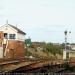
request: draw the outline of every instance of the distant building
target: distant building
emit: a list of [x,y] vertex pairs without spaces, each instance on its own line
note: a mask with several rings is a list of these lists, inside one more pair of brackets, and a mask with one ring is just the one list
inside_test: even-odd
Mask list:
[[12,25],[7,23],[7,24],[4,25],[0,27],[0,58],[20,58],[24,57],[25,52],[24,54],[25,51],[24,50],[24,42],[26,33],[25,33],[16,27]]
[[51,43],[56,46],[60,46],[60,43]]
[[64,50],[63,53],[63,60],[65,57],[65,59],[69,58],[67,59],[74,58],[75,58],[75,45],[67,45],[68,49],[67,47],[67,50]]
[[75,45],[70,45],[71,49],[74,50],[75,50]]
[[75,50],[75,45],[67,45],[67,49],[74,50]]

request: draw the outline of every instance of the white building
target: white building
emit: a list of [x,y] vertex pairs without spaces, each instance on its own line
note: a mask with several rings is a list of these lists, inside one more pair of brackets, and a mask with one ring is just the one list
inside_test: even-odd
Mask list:
[[25,39],[25,33],[16,27],[12,25],[8,24],[6,24],[1,27],[0,28],[0,32],[1,30],[4,34],[4,37],[9,40],[14,40],[12,39],[22,41],[26,40]]
[[68,57],[68,59],[73,58],[75,58],[75,45],[67,45],[69,48],[67,50],[63,50],[63,59],[67,59]]
[[[7,53],[8,50],[10,52],[9,55],[8,54],[4,56],[12,58],[11,57],[14,57],[14,54],[16,57],[18,56],[21,55],[21,56],[24,55],[23,53],[25,52],[23,51],[23,46],[25,45],[23,44],[25,40],[25,35],[27,34],[25,33],[16,27],[10,24],[7,23],[6,24],[0,27],[0,58],[3,58],[4,54]],[[3,50],[4,47],[3,47],[3,44],[6,44],[6,46],[5,46],[5,50]],[[19,47],[20,46],[21,48],[18,49],[17,46]],[[17,45],[17,41],[19,44]],[[9,47],[11,48],[9,49]],[[14,51],[16,52],[14,53]],[[16,46],[15,43],[16,43]],[[12,51],[11,51],[12,48]],[[20,53],[22,53],[20,54]],[[11,56],[11,55],[13,55]],[[10,43],[10,44],[9,43]],[[9,44],[9,45],[8,44]],[[19,49],[20,49],[20,50]],[[21,50],[22,49],[22,50]],[[16,54],[15,54],[16,53]]]

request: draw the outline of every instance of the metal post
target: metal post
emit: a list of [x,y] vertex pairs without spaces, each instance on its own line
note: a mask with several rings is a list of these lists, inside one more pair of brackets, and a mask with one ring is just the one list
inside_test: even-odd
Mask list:
[[68,50],[66,49],[67,45],[67,31],[64,32],[65,36],[65,50]]
[[65,50],[63,50],[63,60],[67,59],[66,58],[66,53],[67,47],[66,49],[67,45],[67,31],[64,32],[65,36]]
[[[67,58],[67,54],[70,54],[68,53],[67,52],[67,33],[69,32],[65,31],[64,30],[65,38],[65,49],[63,51],[63,59],[66,59]],[[69,33],[71,33],[70,31]],[[68,55],[68,57],[69,57],[69,56]]]

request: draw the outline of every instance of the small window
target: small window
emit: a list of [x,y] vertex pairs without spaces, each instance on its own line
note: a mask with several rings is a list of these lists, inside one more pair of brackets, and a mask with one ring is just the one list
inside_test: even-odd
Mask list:
[[7,33],[4,33],[4,36],[7,40],[8,36]]
[[16,35],[14,34],[9,34],[9,39],[15,39]]

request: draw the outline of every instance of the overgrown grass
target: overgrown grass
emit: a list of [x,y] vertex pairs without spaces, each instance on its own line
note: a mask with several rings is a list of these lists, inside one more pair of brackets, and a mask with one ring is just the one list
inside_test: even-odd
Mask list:
[[46,49],[49,53],[50,52],[55,55],[55,54],[59,54],[62,55],[63,54],[63,50],[62,46],[56,46],[49,44],[46,45]]

